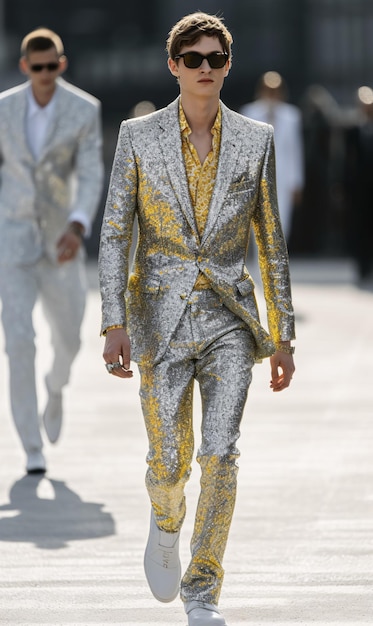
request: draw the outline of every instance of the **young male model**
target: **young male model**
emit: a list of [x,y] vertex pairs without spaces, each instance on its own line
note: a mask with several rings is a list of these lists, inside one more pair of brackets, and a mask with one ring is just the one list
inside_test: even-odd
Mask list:
[[102,191],[103,170],[101,151],[100,105],[96,99],[59,78],[67,63],[60,37],[52,31],[42,28],[29,33],[22,42],[20,68],[30,81],[0,94],[0,230],[3,236],[0,251],[0,296],[2,303],[2,318],[9,361],[11,407],[16,427],[27,455],[26,468],[28,473],[44,473],[46,469],[39,423],[35,376],[35,350],[32,314],[36,300],[40,298],[50,328],[54,359],[46,380],[48,398],[43,416],[46,433],[52,443],[58,440],[62,421],[62,389],[68,382],[71,365],[80,347],[80,330],[85,304],[85,275],[82,237],[89,234]]
[[[226,625],[217,607],[223,579],[222,562],[235,502],[239,428],[255,361],[270,356],[273,391],[280,391],[288,387],[294,371],[291,343],[294,333],[287,254],[277,208],[272,127],[248,119],[228,109],[219,99],[224,80],[230,70],[232,36],[219,18],[201,12],[184,17],[171,30],[167,44],[169,69],[180,85],[180,96],[166,108],[139,119],[122,122],[102,229],[99,265],[103,312],[102,331],[106,336],[104,358],[108,372],[121,378],[131,378],[130,357],[138,363],[141,376],[141,401],[149,440],[148,467],[146,482],[152,508],[150,533],[145,555],[145,571],[152,593],[159,601],[170,602],[180,591],[190,626]],[[202,439],[197,455],[202,471],[201,488],[191,546],[191,560],[182,578],[178,551],[179,535],[185,515],[184,487],[189,477],[193,453],[192,402],[194,380],[198,380],[202,401]],[[269,333],[260,325],[252,280],[245,267],[250,227],[256,233],[268,312]],[[138,245],[132,273],[128,278],[128,264],[134,215],[139,223]]]

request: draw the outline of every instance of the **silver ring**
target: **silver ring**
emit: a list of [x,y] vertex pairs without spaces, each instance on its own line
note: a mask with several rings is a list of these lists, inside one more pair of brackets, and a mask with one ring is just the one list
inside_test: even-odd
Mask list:
[[111,374],[113,370],[113,369],[117,368],[121,368],[122,366],[120,362],[118,360],[117,362],[111,363],[106,363],[105,366],[108,372],[109,373]]

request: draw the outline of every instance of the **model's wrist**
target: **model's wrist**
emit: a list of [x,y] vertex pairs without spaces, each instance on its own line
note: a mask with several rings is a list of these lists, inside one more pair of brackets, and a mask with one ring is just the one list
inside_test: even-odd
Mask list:
[[103,330],[101,334],[104,336],[106,336],[109,331],[120,329],[125,329],[124,325],[120,324],[117,324],[109,326]]
[[68,230],[73,233],[81,239],[85,238],[84,237],[84,230],[85,232],[84,226],[80,223],[76,221],[73,221],[69,223]]
[[295,347],[291,345],[291,341],[281,341],[275,343],[276,350],[287,354],[294,354],[295,350]]

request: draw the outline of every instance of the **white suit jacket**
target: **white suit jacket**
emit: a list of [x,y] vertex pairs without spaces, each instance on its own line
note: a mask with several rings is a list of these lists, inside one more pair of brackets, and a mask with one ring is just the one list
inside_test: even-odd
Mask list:
[[56,257],[56,242],[66,227],[70,214],[77,212],[84,215],[88,224],[93,221],[102,191],[103,173],[100,104],[96,98],[58,78],[56,102],[42,152],[39,158],[35,159],[28,145],[26,137],[26,115],[28,82],[0,94],[0,231],[2,235],[2,243],[0,247],[0,264],[30,264],[45,255],[54,261]]

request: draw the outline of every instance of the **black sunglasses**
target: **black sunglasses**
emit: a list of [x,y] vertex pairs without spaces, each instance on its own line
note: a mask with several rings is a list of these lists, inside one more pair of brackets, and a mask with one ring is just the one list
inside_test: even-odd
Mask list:
[[184,58],[184,65],[188,68],[195,69],[201,66],[204,59],[207,59],[211,69],[220,69],[224,67],[229,58],[227,52],[213,52],[205,56],[195,51],[192,51],[177,55],[176,54],[175,59]]
[[53,72],[57,70],[60,66],[58,62],[49,62],[51,63],[39,64],[33,64],[30,66],[30,70],[37,73],[43,71],[41,70],[46,69],[50,72]]

